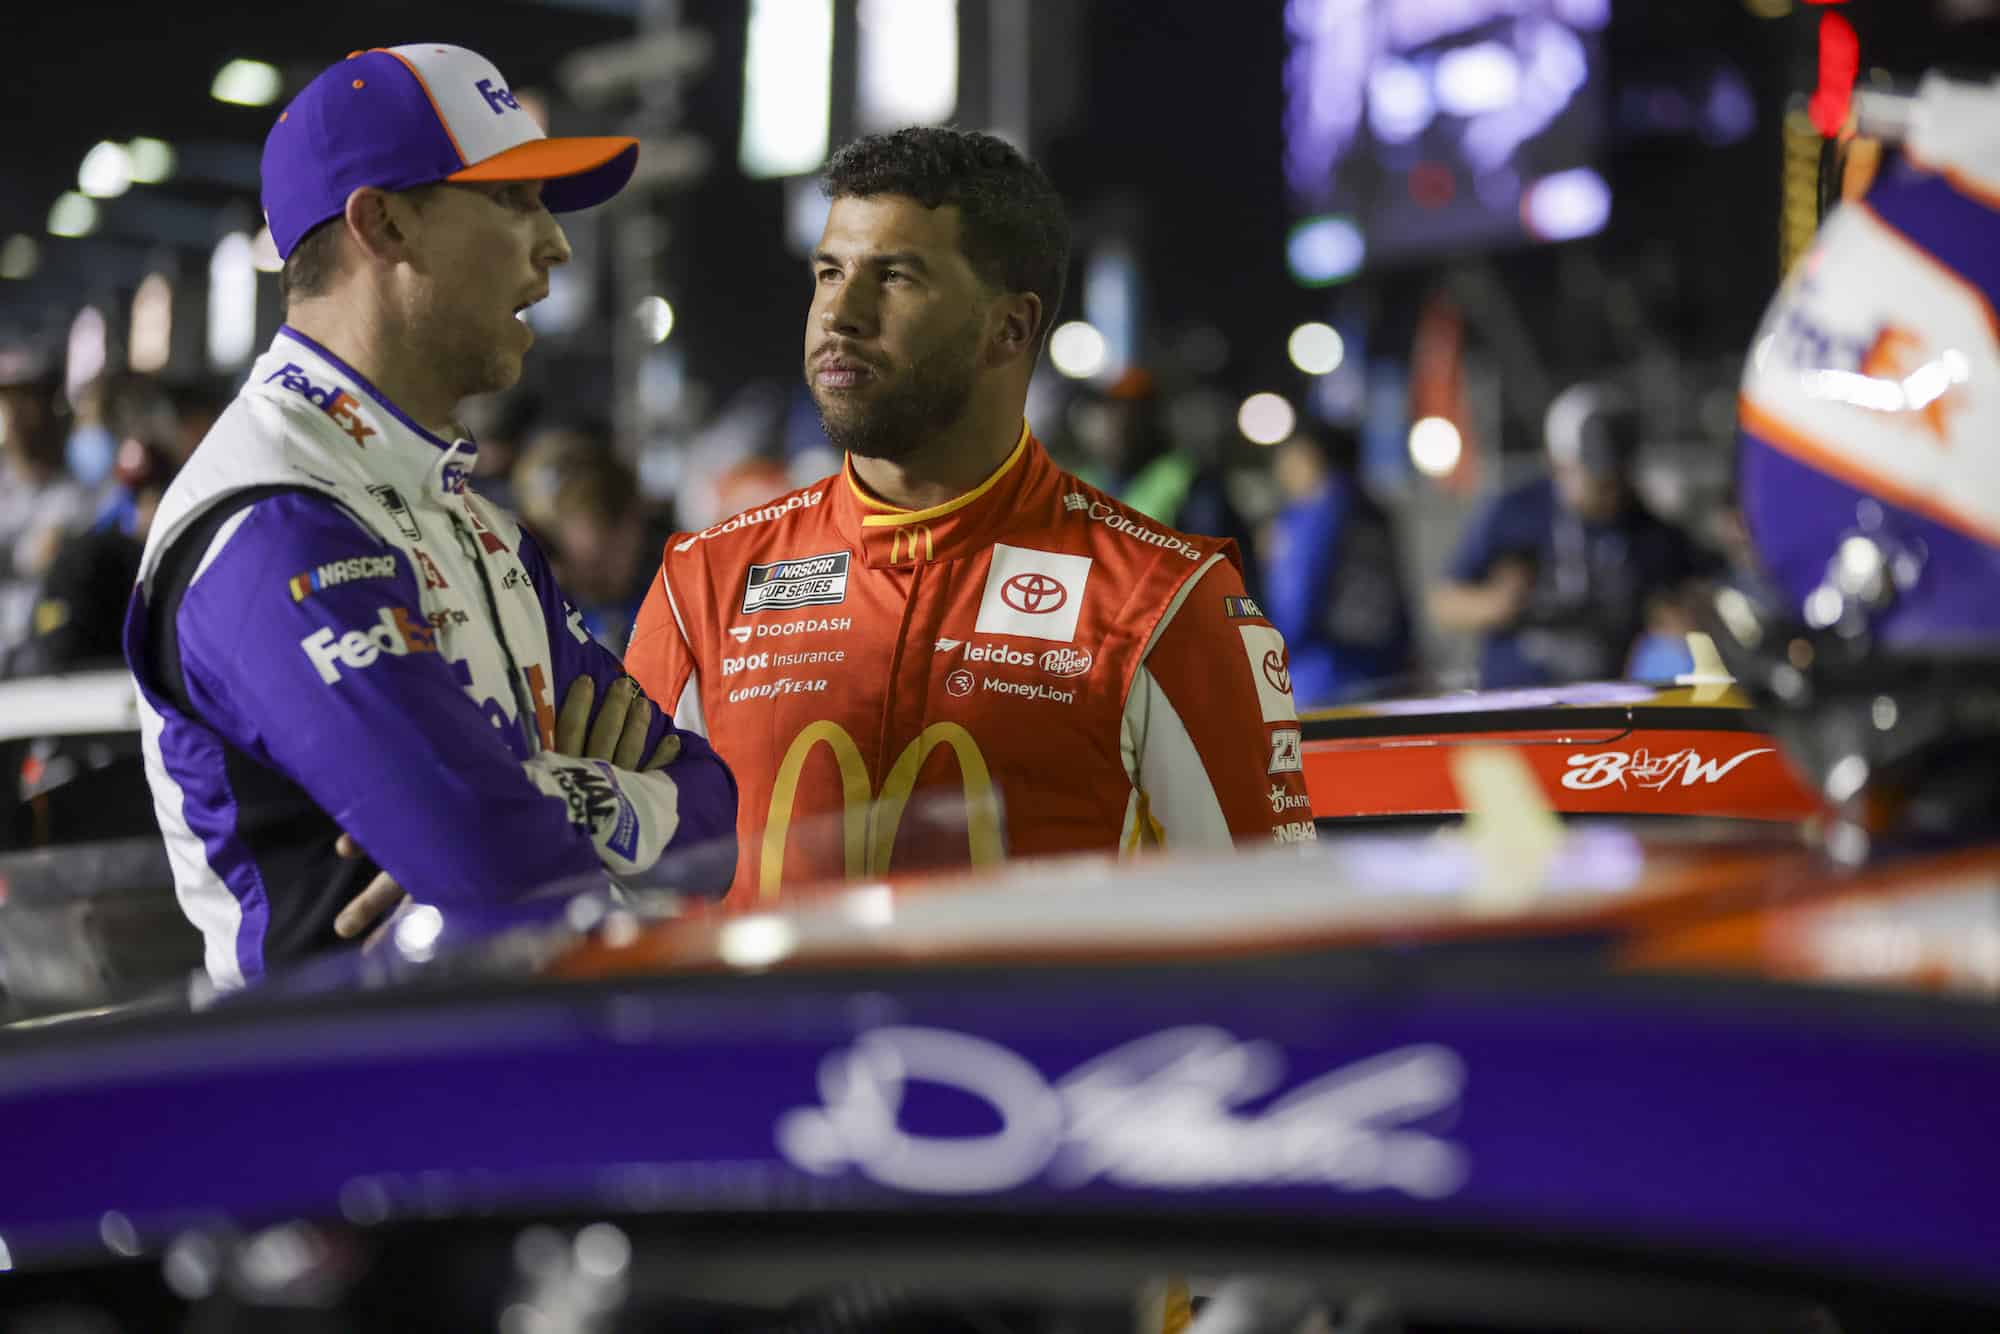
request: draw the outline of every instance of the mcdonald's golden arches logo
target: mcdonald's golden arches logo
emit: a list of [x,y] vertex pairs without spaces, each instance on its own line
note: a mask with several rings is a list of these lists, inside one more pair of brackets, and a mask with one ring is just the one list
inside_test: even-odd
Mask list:
[[847,877],[887,873],[897,832],[918,776],[931,752],[941,745],[949,746],[958,760],[973,865],[988,865],[1003,860],[999,805],[989,768],[974,737],[956,722],[935,722],[906,745],[883,779],[879,795],[874,789],[866,761],[848,730],[832,720],[818,720],[802,728],[788,748],[777,771],[761,848],[759,894],[768,898],[780,885],[787,842],[803,766],[815,747],[824,742],[835,759],[842,787],[844,868]]

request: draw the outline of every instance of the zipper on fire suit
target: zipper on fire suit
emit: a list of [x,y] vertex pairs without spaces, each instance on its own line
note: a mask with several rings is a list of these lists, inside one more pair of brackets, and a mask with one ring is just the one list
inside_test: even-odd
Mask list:
[[496,597],[477,542],[456,513],[447,513],[461,548],[469,555],[477,572],[491,624],[504,656],[507,675],[517,708],[517,722],[528,742],[528,754],[535,754],[541,750],[539,734],[535,722],[537,716],[532,700],[527,697],[522,676],[505,631]]

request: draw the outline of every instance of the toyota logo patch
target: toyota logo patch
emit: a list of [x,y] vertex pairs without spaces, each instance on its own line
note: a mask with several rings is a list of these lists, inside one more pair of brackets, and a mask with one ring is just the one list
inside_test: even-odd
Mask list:
[[1009,608],[1027,614],[1051,614],[1064,606],[1068,599],[1067,589],[1060,581],[1048,575],[1034,572],[1028,572],[1015,575],[1004,582],[1001,589],[1001,598]]
[[1289,693],[1291,688],[1290,683],[1288,661],[1288,651],[1270,650],[1265,653],[1262,660],[1262,669],[1265,679],[1277,690],[1284,693]]

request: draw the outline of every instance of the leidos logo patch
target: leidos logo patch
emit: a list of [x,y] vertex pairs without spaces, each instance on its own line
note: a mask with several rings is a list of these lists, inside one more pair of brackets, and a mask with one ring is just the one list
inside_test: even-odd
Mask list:
[[790,610],[805,606],[838,604],[845,600],[851,553],[843,551],[766,564],[754,564],[749,567],[741,609],[745,615],[774,610]]
[[341,427],[356,444],[365,447],[368,439],[377,433],[360,418],[358,401],[341,386],[335,385],[323,387],[315,384],[297,363],[288,363],[266,378],[265,383],[279,382],[280,387],[311,402]]

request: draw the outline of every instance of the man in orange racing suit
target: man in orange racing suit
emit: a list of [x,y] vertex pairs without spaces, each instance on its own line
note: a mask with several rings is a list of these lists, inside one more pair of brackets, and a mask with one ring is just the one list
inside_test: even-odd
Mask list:
[[740,857],[730,900],[745,904],[814,880],[881,874],[941,859],[917,811],[945,791],[956,814],[945,860],[986,864],[1006,856],[1149,847],[1218,848],[1250,836],[1286,841],[1313,838],[1283,638],[1245,594],[1234,544],[1171,532],[1057,468],[1023,422],[1027,386],[1067,268],[1067,221],[1048,178],[1003,142],[983,134],[924,127],[861,139],[834,157],[823,185],[833,203],[813,264],[814,293],[805,336],[805,372],[829,438],[848,453],[842,473],[702,531],[674,536],[640,615],[625,666],[684,728],[704,732],[738,777]]

